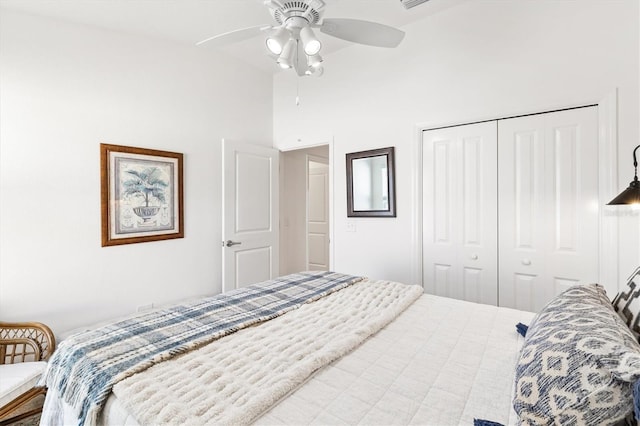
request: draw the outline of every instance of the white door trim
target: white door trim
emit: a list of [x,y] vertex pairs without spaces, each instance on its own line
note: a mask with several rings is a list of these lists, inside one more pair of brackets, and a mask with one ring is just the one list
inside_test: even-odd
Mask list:
[[619,243],[618,245],[619,231],[618,216],[610,214],[606,204],[618,194],[618,166],[617,162],[618,132],[617,124],[618,120],[618,90],[614,89],[598,102],[598,137],[599,145],[598,149],[599,163],[598,169],[599,179],[599,204],[601,208],[600,221],[600,245],[599,250],[600,272],[599,281],[605,288],[612,298],[618,291],[619,282],[618,259]]
[[[600,282],[608,290],[608,294],[616,295],[618,279],[618,222],[615,215],[606,215],[605,204],[617,194],[618,182],[617,150],[618,146],[617,136],[618,110],[618,92],[616,88],[597,101],[599,119],[598,140],[599,160],[598,158],[600,224],[599,253]],[[498,120],[507,117],[500,117],[491,119],[469,120],[463,123],[445,123],[415,124],[414,129],[412,195],[412,259],[411,263],[412,277],[412,283],[424,286],[422,265],[423,201],[423,166],[422,162],[423,150],[423,131],[445,127],[469,124],[481,121]]]
[[411,259],[412,284],[424,287],[423,272],[423,132],[433,126],[426,126],[416,125],[414,129],[413,160],[412,168],[414,176],[412,180],[412,185],[411,189],[412,199],[411,219],[412,225],[411,240],[413,255]]

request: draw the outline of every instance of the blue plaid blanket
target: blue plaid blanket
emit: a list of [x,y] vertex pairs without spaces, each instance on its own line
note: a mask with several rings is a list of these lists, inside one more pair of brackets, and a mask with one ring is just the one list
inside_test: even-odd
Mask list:
[[49,362],[41,383],[47,386],[50,391],[47,397],[58,397],[73,407],[78,416],[79,425],[94,424],[113,386],[119,381],[164,360],[244,328],[276,317],[359,281],[364,278],[329,272],[320,271],[294,274],[192,302],[176,305],[169,308],[142,314],[92,330],[76,334],[61,342]]

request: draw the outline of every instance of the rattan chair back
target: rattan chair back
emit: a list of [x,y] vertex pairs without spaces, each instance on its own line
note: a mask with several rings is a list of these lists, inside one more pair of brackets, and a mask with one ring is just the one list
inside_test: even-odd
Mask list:
[[55,349],[55,338],[50,328],[44,324],[36,322],[14,323],[0,322],[0,364],[11,364],[19,362],[39,361],[48,359]]

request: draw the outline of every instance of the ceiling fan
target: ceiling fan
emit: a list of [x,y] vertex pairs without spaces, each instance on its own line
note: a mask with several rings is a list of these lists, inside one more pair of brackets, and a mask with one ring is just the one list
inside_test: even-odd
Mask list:
[[404,31],[382,24],[363,20],[339,18],[322,18],[325,2],[321,0],[265,0],[264,3],[268,8],[276,24],[256,26],[240,29],[221,34],[199,41],[196,45],[209,43],[221,45],[245,40],[261,35],[266,35],[266,47],[279,66],[284,69],[293,68],[299,76],[312,75],[320,76],[323,71],[321,64],[323,60],[320,54],[322,45],[313,32],[314,28],[325,34],[351,42],[373,46],[392,48],[398,46],[404,37]]

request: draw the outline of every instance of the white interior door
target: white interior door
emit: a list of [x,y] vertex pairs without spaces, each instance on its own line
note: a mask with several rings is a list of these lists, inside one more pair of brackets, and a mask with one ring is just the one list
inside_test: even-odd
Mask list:
[[308,270],[329,270],[329,181],[329,168],[328,161],[319,158],[307,156],[308,181],[307,192],[307,266]]
[[423,132],[423,281],[426,292],[438,295],[488,304],[497,304],[497,231],[496,227],[497,191],[497,173],[496,169],[497,155],[497,136],[496,121],[432,130]]
[[598,116],[596,106],[503,120],[499,121],[499,178],[500,268],[499,285],[500,305],[530,311],[539,311],[553,296],[572,285],[598,281],[598,233],[599,220],[598,197]]
[[267,147],[223,140],[223,227],[222,232],[223,240],[223,292],[272,278],[278,275],[279,256],[278,243],[279,236],[278,223],[278,179],[279,151]]

